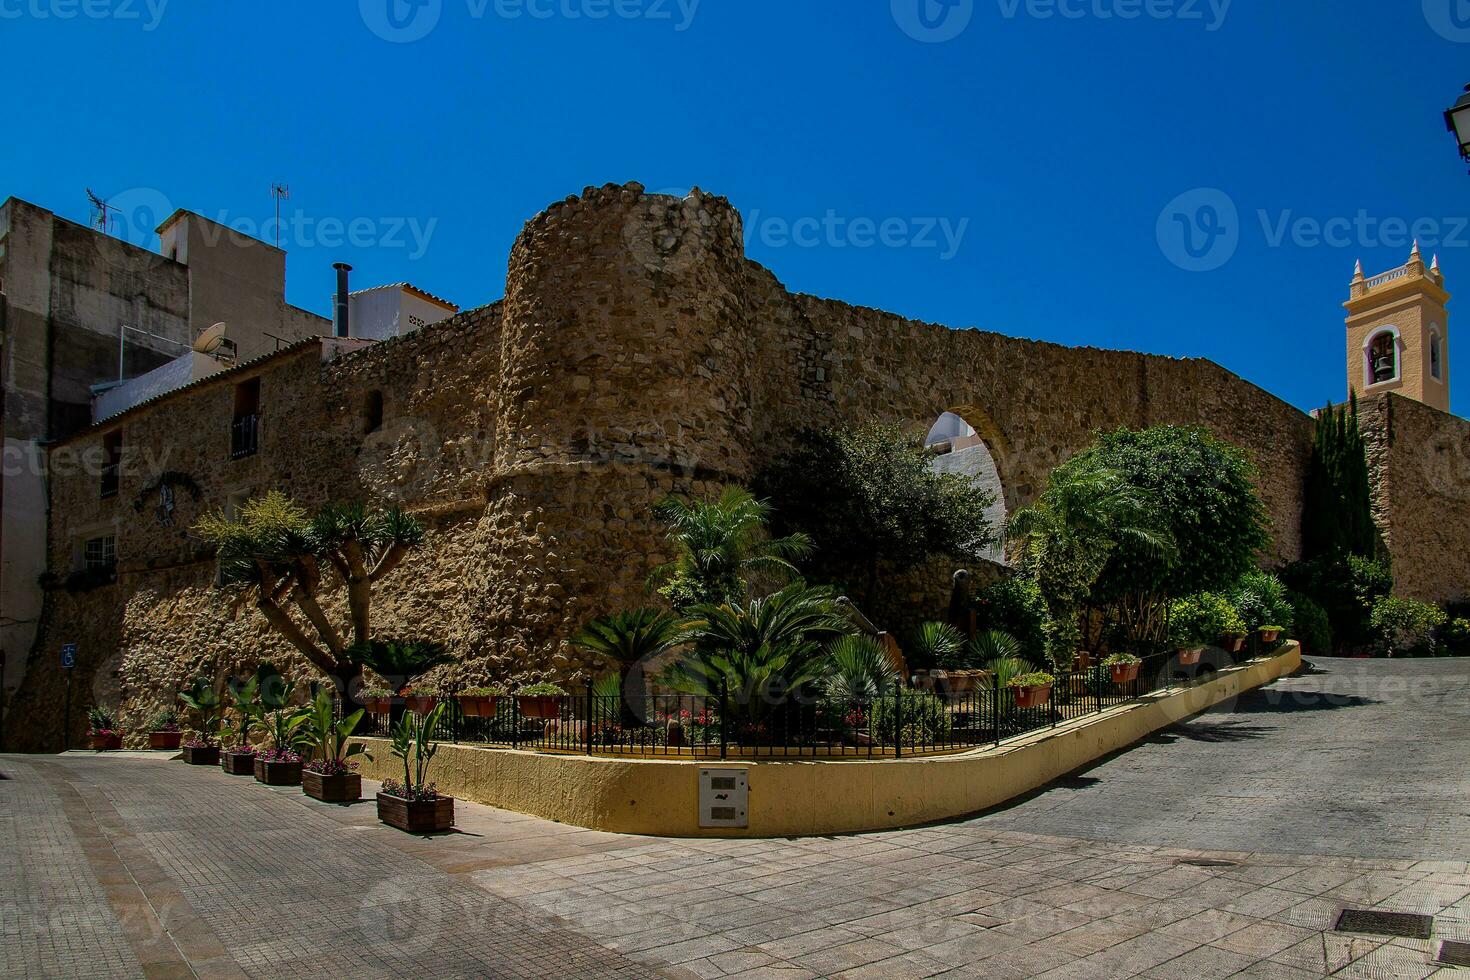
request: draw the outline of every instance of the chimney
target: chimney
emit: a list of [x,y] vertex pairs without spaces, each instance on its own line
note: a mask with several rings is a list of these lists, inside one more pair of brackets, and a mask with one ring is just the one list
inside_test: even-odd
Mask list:
[[349,297],[349,274],[352,270],[351,266],[345,263],[336,263],[333,267],[337,273],[337,286],[334,305],[335,337],[345,338],[350,336]]

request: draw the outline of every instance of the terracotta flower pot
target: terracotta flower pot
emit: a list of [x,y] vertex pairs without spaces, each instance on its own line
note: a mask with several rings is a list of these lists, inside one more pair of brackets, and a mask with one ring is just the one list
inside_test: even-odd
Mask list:
[[1135,681],[1139,674],[1141,663],[1132,663],[1130,664],[1116,664],[1111,667],[1112,680],[1115,685],[1124,685]]
[[231,775],[250,776],[254,774],[257,755],[253,753],[238,753],[225,751],[220,754],[220,766],[224,772]]
[[454,821],[453,797],[443,797],[427,801],[413,801],[379,792],[376,797],[378,816],[381,822],[414,834],[442,832],[452,828]]
[[494,695],[458,695],[458,701],[465,717],[495,717],[497,710],[498,698]]
[[1047,704],[1050,699],[1053,685],[1049,684],[1014,687],[1016,706],[1023,709],[1038,707]]
[[179,750],[182,740],[182,731],[156,731],[149,734],[149,747],[153,750]]
[[1181,649],[1178,653],[1179,659],[1181,665],[1188,666],[1197,665],[1200,661],[1204,648],[1199,647]]
[[1226,633],[1222,638],[1222,647],[1229,652],[1234,653],[1240,652],[1244,645],[1246,638],[1244,634],[1234,633]]
[[187,746],[182,749],[184,762],[191,765],[218,765],[220,761],[220,748],[216,746],[207,746],[201,747]]
[[321,801],[335,803],[355,803],[361,799],[361,776],[356,773],[344,773],[333,775],[324,775],[307,769],[301,773],[301,783],[304,794]]
[[431,695],[410,695],[405,696],[405,705],[410,712],[421,715],[426,715],[434,709],[438,702],[438,697]]
[[1259,631],[1263,643],[1271,643],[1275,642],[1279,639],[1281,630],[1263,630]]
[[257,781],[266,785],[277,786],[299,785],[302,780],[302,761],[271,761],[257,755],[255,760],[254,775]]
[[991,675],[988,671],[978,670],[957,670],[940,672],[938,679],[942,689],[950,693],[967,693],[975,691],[987,686]]
[[563,696],[556,695],[536,696],[527,696],[523,695],[516,698],[519,712],[523,717],[547,720],[556,719],[560,717]]
[[390,713],[391,707],[391,698],[387,697],[371,697],[364,699],[364,706],[367,713],[375,715],[386,715]]
[[89,733],[93,750],[102,751],[119,750],[122,746],[122,733],[111,732],[113,733]]

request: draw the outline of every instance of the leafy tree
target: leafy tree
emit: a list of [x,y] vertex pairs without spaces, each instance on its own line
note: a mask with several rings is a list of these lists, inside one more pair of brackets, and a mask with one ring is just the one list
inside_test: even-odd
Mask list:
[[1371,488],[1365,448],[1358,422],[1356,392],[1344,408],[1325,407],[1317,416],[1312,450],[1305,479],[1302,530],[1303,557],[1309,559],[1330,555],[1355,555],[1372,558],[1381,548],[1379,535],[1372,518]]
[[1371,627],[1381,650],[1386,656],[1434,654],[1434,633],[1447,622],[1447,615],[1437,606],[1413,599],[1388,596],[1381,599],[1373,606],[1370,616]]
[[1370,612],[1381,599],[1391,594],[1393,587],[1392,569],[1386,554],[1382,560],[1338,552],[1291,564],[1283,570],[1282,577],[1291,588],[1312,599],[1324,609],[1329,619],[1335,649],[1339,651],[1359,649],[1373,642],[1376,637],[1370,623]]
[[1002,579],[981,590],[974,599],[978,626],[981,631],[1000,631],[1011,635],[1019,644],[1020,655],[1033,663],[1042,664],[1046,662],[1045,628],[1048,616],[1047,607],[1036,579],[1028,575],[1013,575]]
[[[193,530],[216,549],[221,582],[253,592],[256,603],[270,625],[320,670],[349,688],[360,677],[362,665],[353,652],[369,641],[372,585],[384,579],[424,537],[423,525],[399,509],[371,510],[360,504],[327,505],[313,516],[277,490],[245,502],[235,520],[215,511],[197,522]],[[321,604],[324,566],[336,572],[346,596],[350,622],[349,640],[325,612]],[[287,611],[289,601],[314,630],[316,639]]]
[[761,472],[756,486],[774,502],[779,527],[809,533],[822,571],[832,580],[853,581],[855,569],[865,576],[868,595],[876,591],[879,574],[884,565],[899,573],[940,555],[965,562],[982,559],[996,537],[985,516],[994,497],[965,476],[933,471],[932,457],[919,440],[892,424],[872,423],[847,429],[803,432],[796,449],[778,459]]
[[755,499],[745,488],[730,486],[715,501],[687,500],[671,496],[656,505],[656,515],[668,528],[667,537],[677,550],[678,558],[654,571],[651,581],[662,583],[658,590],[676,610],[686,610],[701,603],[737,602],[746,596],[748,577],[763,574],[782,579],[794,578],[799,574],[792,562],[806,558],[811,552],[811,540],[799,532],[772,540],[765,531],[772,512],[769,502]]
[[1019,545],[1022,561],[1036,580],[1049,615],[1045,628],[1047,655],[1054,667],[1070,665],[1082,639],[1078,619],[1094,586],[1115,551],[1126,542],[1137,555],[1171,552],[1172,544],[1167,534],[1157,528],[1150,495],[1127,481],[1119,471],[1101,464],[1097,457],[1086,453],[1077,455],[1053,471],[1047,487],[1035,503],[1012,514],[1006,533]]
[[1333,637],[1330,620],[1325,610],[1312,599],[1298,592],[1288,591],[1288,599],[1293,609],[1294,636],[1303,645],[1303,652],[1328,655],[1334,650]]

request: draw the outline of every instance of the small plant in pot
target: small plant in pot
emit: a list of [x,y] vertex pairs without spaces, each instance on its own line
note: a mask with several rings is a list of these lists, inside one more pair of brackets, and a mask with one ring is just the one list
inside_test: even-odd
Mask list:
[[250,744],[250,735],[263,724],[264,709],[260,702],[259,692],[261,677],[266,665],[262,665],[257,674],[243,681],[231,678],[227,684],[229,693],[228,706],[235,713],[222,721],[222,730],[231,733],[232,744],[221,752],[220,759],[221,768],[230,775],[254,776],[255,770],[255,760],[258,750]]
[[364,705],[364,709],[367,713],[375,715],[390,715],[393,695],[392,691],[383,687],[372,686],[363,688],[360,692],[360,697]]
[[303,758],[296,750],[302,738],[302,727],[306,720],[306,710],[291,707],[289,703],[295,688],[295,682],[288,682],[269,664],[263,664],[257,675],[262,723],[272,747],[257,754],[254,769],[255,778],[266,785],[279,786],[299,785],[301,781]]
[[562,703],[568,692],[555,684],[542,682],[524,686],[517,690],[516,695],[518,711],[522,717],[546,720],[552,720],[560,718]]
[[122,746],[123,732],[119,729],[111,712],[98,706],[88,709],[89,732],[92,748],[98,751],[119,750]]
[[403,696],[405,705],[408,711],[420,715],[426,715],[433,711],[440,701],[438,692],[425,686],[407,686],[400,692]]
[[185,741],[182,746],[184,762],[193,765],[217,765],[220,761],[220,745],[217,737],[220,727],[223,706],[221,697],[211,682],[202,676],[195,679],[190,688],[179,693],[178,699],[197,715],[199,736]]
[[1104,659],[1102,665],[1110,670],[1113,683],[1120,686],[1133,682],[1137,679],[1141,663],[1141,659],[1131,654],[1123,653],[1111,655]]
[[370,758],[363,743],[350,741],[350,737],[364,712],[361,708],[350,716],[337,720],[330,690],[323,686],[318,692],[306,715],[300,744],[310,750],[311,759],[303,765],[301,780],[304,794],[325,802],[351,804],[361,798],[361,776],[356,772],[357,763],[349,761],[353,756],[360,755]]
[[183,735],[180,725],[178,712],[171,708],[164,708],[154,713],[149,723],[149,748],[153,750],[179,750]]
[[497,713],[498,700],[508,694],[508,690],[503,686],[495,685],[493,686],[476,686],[463,689],[458,692],[457,699],[463,714],[467,717],[495,717]]
[[1173,601],[1169,608],[1169,638],[1177,650],[1180,664],[1186,666],[1198,665],[1205,648],[1218,641],[1228,650],[1235,651],[1246,636],[1244,624],[1238,612],[1227,597],[1219,593],[1203,592]]
[[1052,674],[1042,671],[1035,671],[1016,675],[1008,680],[1007,686],[1013,691],[1017,707],[1021,709],[1039,707],[1048,703],[1056,679]]
[[1263,643],[1268,644],[1274,643],[1279,639],[1285,628],[1281,626],[1273,625],[1262,625],[1259,629],[1260,636]]
[[453,825],[453,798],[439,794],[433,783],[427,781],[428,768],[439,746],[431,739],[447,707],[438,705],[425,716],[406,714],[394,729],[391,746],[392,754],[404,763],[404,778],[401,782],[394,779],[385,780],[376,799],[379,820],[409,833],[431,833],[449,830]]

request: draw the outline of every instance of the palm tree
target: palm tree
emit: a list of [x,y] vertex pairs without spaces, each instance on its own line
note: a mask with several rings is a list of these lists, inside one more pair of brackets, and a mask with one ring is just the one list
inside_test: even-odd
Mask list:
[[1127,481],[1118,471],[1077,457],[1054,470],[1047,488],[1034,505],[1017,511],[1007,523],[1006,536],[1018,545],[1021,557],[1035,574],[1051,618],[1047,625],[1048,654],[1055,666],[1069,664],[1081,639],[1077,618],[1113,550],[1125,540],[1152,551],[1172,550],[1170,536],[1158,529],[1151,515],[1151,494]]
[[688,629],[679,617],[670,612],[647,608],[616,612],[618,613],[590,621],[571,638],[572,645],[598,655],[616,664],[618,685],[616,692],[620,699],[626,693],[628,706],[639,719],[649,715],[646,697],[645,672],[653,661],[688,640]]
[[772,509],[767,501],[755,499],[746,489],[731,485],[715,501],[685,500],[671,495],[657,505],[655,513],[668,528],[667,537],[679,554],[673,561],[655,570],[650,579],[677,610],[686,610],[698,604],[740,601],[747,593],[747,577],[765,575],[782,581],[799,575],[793,563],[810,555],[812,548],[809,537],[799,533],[771,540],[765,533]]

